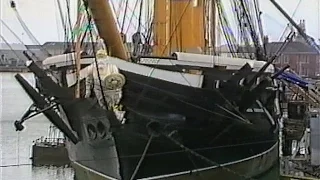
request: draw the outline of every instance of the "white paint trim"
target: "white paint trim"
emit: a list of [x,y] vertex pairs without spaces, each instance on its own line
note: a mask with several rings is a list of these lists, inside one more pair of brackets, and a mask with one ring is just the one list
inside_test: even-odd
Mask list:
[[[139,64],[128,62],[117,58],[111,57],[106,57],[105,61],[116,66],[120,69],[129,72],[143,76],[148,77],[159,79],[166,81],[171,82],[182,85],[200,88],[202,87],[203,81],[204,76],[202,75],[193,74],[176,72],[159,69]],[[86,77],[87,77],[90,68],[94,67],[94,63],[92,63],[92,64],[81,70],[80,71],[80,80]],[[76,82],[76,77],[75,73],[69,73],[71,74],[67,74],[67,79],[68,85],[69,87],[75,84]]]
[[73,161],[71,162],[81,167],[82,168],[86,169],[86,170],[96,174],[104,178],[106,178],[112,180],[119,180],[113,177],[109,176],[108,176],[92,169],[85,166],[75,161]]
[[[266,63],[265,61],[261,61],[249,59],[241,58],[237,58],[218,56],[208,55],[202,54],[186,53],[180,52],[176,52],[172,54],[177,57],[176,64],[180,64],[189,65],[186,63],[194,63],[201,67],[207,67],[222,66],[226,66],[226,69],[235,70],[237,70],[244,66],[247,63],[252,67],[254,72],[259,71]],[[274,73],[274,65],[270,64],[272,65],[267,66],[269,67],[264,71],[270,73]],[[161,59],[161,61],[166,61],[163,59]]]
[[[203,81],[204,76],[195,74],[175,72],[154,68],[144,65],[130,62],[117,58],[108,56],[105,60],[106,62],[117,66],[119,69],[144,76],[159,79],[166,81],[171,82],[178,84],[200,88],[202,87]],[[71,54],[64,54],[56,56],[50,57],[43,61],[43,65],[46,67],[51,67],[49,66],[54,65],[57,67],[61,67],[65,66],[72,65],[75,56],[72,52]],[[68,86],[73,86],[76,82],[75,73],[67,75]],[[81,60],[81,64],[87,63],[91,62],[91,65],[87,67],[93,66],[94,62],[94,58],[85,58]],[[86,77],[88,73],[88,68],[83,68],[80,73],[80,76],[82,79]]]
[[[195,66],[212,68],[215,66],[225,66],[227,70],[237,70],[247,63],[252,67],[254,72],[256,72],[267,62],[263,61],[260,61],[248,59],[240,58],[233,58],[229,57],[217,56],[198,54],[188,53],[176,52],[174,53],[178,60],[171,59],[151,58],[140,58],[140,64],[146,64],[169,65],[177,65],[175,64],[184,65]],[[71,65],[75,63],[74,58],[74,53],[68,53],[70,54],[65,54],[54,56],[48,58],[43,61],[43,66],[48,67],[51,65],[56,65],[56,67],[60,67],[67,66]],[[90,64],[94,62],[94,58],[81,58],[81,64]],[[274,73],[274,66],[271,64],[264,72],[270,73]]]

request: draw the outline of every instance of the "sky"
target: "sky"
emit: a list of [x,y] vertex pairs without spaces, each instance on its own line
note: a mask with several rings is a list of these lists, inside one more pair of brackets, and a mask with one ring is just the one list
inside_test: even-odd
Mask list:
[[[30,30],[41,44],[42,44],[48,41],[64,41],[63,30],[57,4],[57,0],[16,0],[17,8],[22,18]],[[300,1],[300,4],[293,18],[297,23],[301,19],[305,19],[306,25],[307,33],[316,39],[320,38],[320,4],[319,0],[276,0],[291,17]],[[286,26],[287,22],[285,18],[281,14],[268,0],[259,0],[260,6],[263,13],[262,20],[265,34],[269,35],[269,39],[274,41],[278,40],[283,31]],[[0,0],[0,19],[6,23],[25,44],[33,44],[33,43],[22,28],[15,14],[14,10],[10,8],[10,0]],[[20,43],[4,26],[1,26],[0,31],[1,35],[5,36],[8,41],[12,43]],[[71,9],[71,13],[74,19],[76,12],[74,7],[76,0],[70,0],[72,5]],[[116,2],[120,0],[112,0]],[[65,7],[63,11],[67,11]],[[225,3],[225,0],[221,1]],[[60,2],[65,2],[64,0]]]

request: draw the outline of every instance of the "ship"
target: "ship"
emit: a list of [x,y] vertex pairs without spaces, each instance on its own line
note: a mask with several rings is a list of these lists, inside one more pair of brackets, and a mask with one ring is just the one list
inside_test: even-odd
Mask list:
[[[75,52],[67,52],[62,55],[48,57],[43,63],[41,68],[32,60],[25,63],[30,71],[34,73],[39,89],[32,87],[19,73],[15,77],[34,103],[19,121],[15,122],[16,129],[20,131],[24,129],[23,122],[42,112],[67,138],[66,145],[75,173],[75,180],[97,179],[188,179],[202,178],[207,179],[219,178],[224,179],[249,179],[262,175],[278,163],[278,119],[281,114],[279,108],[281,88],[276,79],[284,69],[277,72],[270,61],[263,61],[179,52],[175,52],[172,57],[149,57],[139,58],[139,61],[152,60],[183,65],[181,69],[169,69],[177,66],[167,65],[160,67],[131,61],[125,47],[121,34],[118,30],[109,1],[101,0],[84,1],[85,8],[90,11],[97,27],[101,39],[92,44],[94,56],[80,56],[80,43],[76,43]],[[204,6],[204,1],[198,1],[188,9],[198,16]],[[187,48],[201,44],[203,40],[197,40],[185,46]],[[187,5],[184,1],[177,2],[172,1],[176,6]],[[156,1],[154,5],[163,7],[167,3]],[[161,47],[154,53],[167,51]],[[200,29],[199,24],[193,24]],[[194,23],[199,20],[193,19]]]

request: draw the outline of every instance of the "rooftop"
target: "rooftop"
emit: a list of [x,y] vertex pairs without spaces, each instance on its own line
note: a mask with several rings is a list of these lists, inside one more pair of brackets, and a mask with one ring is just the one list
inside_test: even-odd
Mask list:
[[[283,54],[318,54],[317,50],[313,47],[308,45],[308,44],[302,42],[294,41],[296,42],[291,42],[287,44],[283,51]],[[278,49],[282,46],[283,42],[270,42],[266,44],[266,50],[268,55],[273,54],[278,51]],[[253,47],[245,48],[247,47],[241,46],[239,48],[239,52],[251,53],[255,52],[255,48]],[[227,45],[223,45],[219,47],[217,47],[220,52],[225,53],[229,52],[228,47]]]

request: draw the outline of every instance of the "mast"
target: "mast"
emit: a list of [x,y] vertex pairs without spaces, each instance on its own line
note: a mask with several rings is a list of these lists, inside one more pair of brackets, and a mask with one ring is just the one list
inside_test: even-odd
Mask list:
[[88,7],[91,11],[94,20],[98,30],[100,36],[104,41],[105,42],[109,52],[111,56],[120,58],[121,59],[125,60],[129,60],[129,55],[119,31],[117,26],[116,19],[114,16],[109,0],[86,0],[85,2],[87,3]]
[[[209,8],[206,6],[213,6],[214,0],[209,0],[208,4],[207,0],[155,0],[154,5],[154,24],[153,28],[154,34],[154,40],[155,44],[154,49],[154,55],[160,56],[169,55],[173,52],[177,51],[186,52],[194,52],[198,53],[205,52],[208,45],[206,36],[206,32],[208,32],[206,23],[210,22],[214,28],[215,17],[214,8],[210,7]],[[213,18],[208,21],[206,19],[206,13],[211,13]],[[214,39],[214,35],[211,35],[210,39]]]

